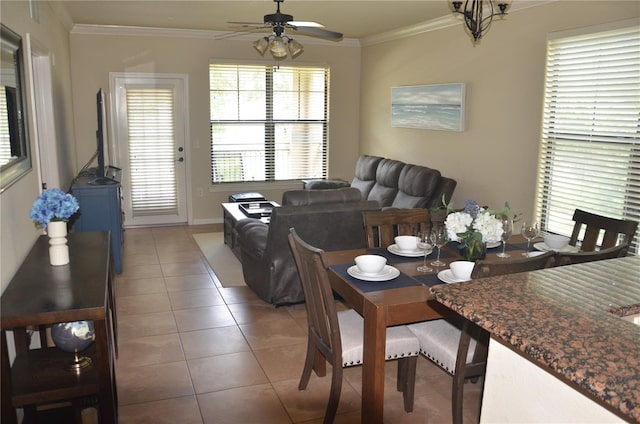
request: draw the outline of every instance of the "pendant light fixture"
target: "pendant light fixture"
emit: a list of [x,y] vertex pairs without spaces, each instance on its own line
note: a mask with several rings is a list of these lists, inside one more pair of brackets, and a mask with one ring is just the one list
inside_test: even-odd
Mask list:
[[504,0],[466,0],[464,3],[464,8],[462,8],[463,1],[451,1],[455,13],[463,14],[465,25],[473,37],[475,43],[477,43],[488,29],[492,21],[494,16],[504,16],[511,2]]

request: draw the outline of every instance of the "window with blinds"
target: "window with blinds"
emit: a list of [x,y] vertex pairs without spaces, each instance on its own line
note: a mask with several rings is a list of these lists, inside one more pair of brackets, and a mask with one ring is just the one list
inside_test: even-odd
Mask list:
[[132,211],[133,217],[168,214],[178,214],[178,207],[174,139],[173,90],[160,88],[127,88],[126,93],[129,147],[129,161],[131,179],[130,184]]
[[329,85],[329,69],[324,67],[298,67],[226,64],[210,64],[210,115],[212,183],[260,181],[278,181],[311,178],[324,178],[327,174],[327,148]]
[[[631,27],[559,39],[551,39],[548,44],[545,95],[537,187],[536,216],[544,229],[570,236],[573,226],[572,215],[576,208],[611,217],[640,221],[640,26]],[[629,251],[637,255],[640,241],[637,233]]]
[[11,152],[11,143],[9,123],[9,117],[7,107],[6,87],[1,85],[0,86],[0,166],[4,165],[10,161],[13,158]]

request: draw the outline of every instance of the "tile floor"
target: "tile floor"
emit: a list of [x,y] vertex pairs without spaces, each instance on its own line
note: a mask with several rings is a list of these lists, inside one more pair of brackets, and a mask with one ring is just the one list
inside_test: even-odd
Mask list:
[[[306,314],[303,305],[276,308],[258,299],[248,287],[222,288],[192,237],[193,233],[219,231],[217,226],[178,226],[126,230],[124,240],[124,272],[116,276],[117,309],[119,324],[119,357],[117,361],[117,381],[120,423],[241,424],[321,423],[329,394],[330,376],[320,378],[313,376],[306,391],[298,391],[297,386],[303,364],[306,345]],[[401,393],[395,390],[396,362],[388,362],[385,398],[385,423],[450,423],[450,396],[451,378],[421,356],[418,362],[414,413],[404,413]],[[347,368],[336,424],[360,423],[361,367]],[[479,385],[467,383],[465,387],[465,422],[476,422],[480,403]]]

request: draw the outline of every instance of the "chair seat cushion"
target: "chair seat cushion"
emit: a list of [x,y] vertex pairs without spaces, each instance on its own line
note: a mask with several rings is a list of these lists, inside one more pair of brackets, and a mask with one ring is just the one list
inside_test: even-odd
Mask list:
[[[362,364],[363,356],[363,335],[364,337],[363,319],[354,309],[347,310],[338,312],[338,319],[340,327],[342,350],[342,357],[343,367],[353,366]],[[419,344],[418,340],[408,328],[402,325],[402,326],[387,327],[387,332],[385,356],[386,361],[404,357],[417,356],[419,352]]]
[[[461,321],[457,319],[437,319],[409,325],[406,327],[419,339],[420,347],[420,352],[432,361],[452,375],[455,373],[455,366],[459,342],[461,335]],[[476,340],[471,338],[466,360],[467,364],[472,361],[476,344]]]

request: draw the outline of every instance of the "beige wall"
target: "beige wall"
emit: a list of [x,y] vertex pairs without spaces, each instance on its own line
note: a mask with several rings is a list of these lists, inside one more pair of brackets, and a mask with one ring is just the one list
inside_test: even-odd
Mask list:
[[[222,222],[222,212],[219,204],[227,199],[229,194],[250,191],[260,191],[268,197],[280,201],[283,189],[281,185],[228,185],[211,190],[209,132],[209,117],[208,64],[210,59],[234,59],[255,61],[261,58],[251,46],[252,40],[220,40],[197,38],[94,35],[72,33],[71,38],[71,63],[73,79],[73,97],[76,108],[75,125],[78,143],[77,156],[78,163],[85,163],[95,149],[95,93],[100,86],[109,93],[109,72],[148,72],[186,74],[189,80],[189,97],[190,159],[191,174],[187,176],[192,188],[193,207],[191,212],[193,223]],[[300,38],[306,50],[294,63],[330,64],[331,69],[330,138],[330,173],[332,177],[352,178],[354,164],[358,154],[359,84],[359,46],[347,43],[331,45],[319,44]],[[203,197],[197,196],[200,191],[204,193]]]
[[[640,3],[633,1],[560,1],[528,9],[512,12],[503,20],[495,20],[480,44],[474,47],[462,24],[396,41],[362,47],[360,153],[379,155],[432,167],[459,181],[453,198],[456,206],[461,206],[464,199],[471,198],[491,207],[500,208],[507,200],[515,211],[523,212],[526,219],[532,216],[534,205],[536,167],[541,122],[547,33],[615,21],[640,16]],[[465,83],[467,91],[466,102],[466,131],[454,132],[399,128],[392,128],[390,120],[390,101],[391,87],[443,83]]]
[[[75,163],[75,147],[72,122],[73,118],[73,110],[71,100],[71,82],[69,64],[69,31],[61,24],[49,3],[40,2],[40,24],[30,18],[28,1],[5,1],[0,3],[0,18],[2,23],[22,36],[24,44],[27,32],[39,46],[51,53],[55,60],[52,70],[52,81],[53,99],[61,183],[66,190],[76,170]],[[4,291],[11,278],[18,268],[39,234],[28,214],[34,199],[38,196],[40,183],[38,178],[33,135],[33,118],[30,108],[27,109],[33,169],[28,174],[4,191],[0,196],[0,291]],[[26,87],[30,88],[29,80]]]

